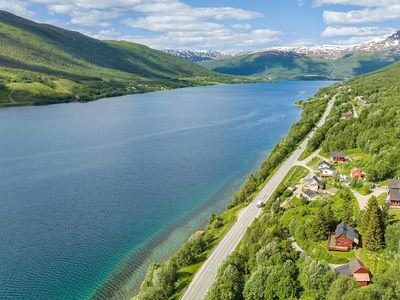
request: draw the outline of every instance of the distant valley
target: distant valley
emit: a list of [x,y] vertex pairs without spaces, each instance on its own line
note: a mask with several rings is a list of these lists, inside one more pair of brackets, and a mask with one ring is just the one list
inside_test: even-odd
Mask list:
[[196,51],[183,51],[168,52],[186,60],[189,52],[191,61],[196,61],[201,65],[213,71],[226,74],[251,76],[268,78],[274,80],[311,80],[332,79],[341,80],[377,70],[400,60],[400,31],[373,40],[354,45],[346,46],[325,45],[312,47],[275,47],[231,55],[220,53],[212,58],[211,52],[203,51],[196,57]]

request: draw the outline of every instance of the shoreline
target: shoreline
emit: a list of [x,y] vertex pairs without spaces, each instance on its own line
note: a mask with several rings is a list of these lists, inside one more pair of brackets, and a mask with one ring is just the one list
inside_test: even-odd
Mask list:
[[[326,102],[322,105],[323,109],[319,113],[318,120],[311,119],[313,124],[308,124],[310,128],[305,132],[294,129],[297,125],[301,127],[302,122],[307,123],[308,122],[304,120],[311,120],[310,112],[315,111],[312,104],[309,108],[308,105],[302,105],[301,115],[300,119],[297,123],[293,123],[290,128],[284,139],[277,142],[274,146],[272,150],[264,161],[261,165],[259,171],[260,171],[268,165],[273,166],[273,168],[268,171],[266,179],[258,184],[256,191],[249,197],[252,199],[258,195],[259,190],[263,188],[265,184],[268,184],[268,180],[275,172],[280,166],[291,154],[298,147],[296,146],[290,152],[291,146],[288,153],[284,152],[285,153],[280,153],[281,148],[280,141],[284,141],[288,138],[294,138],[292,130],[298,134],[296,141],[300,138],[299,143],[302,143],[307,136],[311,130],[324,114],[329,102],[322,98],[321,100]],[[192,278],[189,282],[184,289],[175,290],[173,294],[168,296],[168,300],[172,295],[174,299],[180,296],[184,295],[187,289],[200,270],[202,269],[203,263],[206,263],[207,259],[196,268]],[[234,204],[235,200],[233,198],[232,201],[228,203],[225,211],[228,211],[235,208],[234,207],[239,204]],[[321,88],[310,98],[312,99],[320,96],[317,94],[320,93],[323,89],[336,83],[335,82],[331,84]],[[219,241],[217,244],[213,245],[211,249],[215,249],[219,245]],[[219,238],[222,240],[226,237],[226,233]],[[251,173],[249,177],[254,177],[256,174]],[[276,156],[280,158],[276,161]],[[239,189],[243,188],[243,184]],[[253,203],[251,201],[246,204]],[[208,227],[204,230],[209,230]],[[234,206],[230,206],[231,203]],[[235,222],[230,225],[232,226]],[[206,256],[207,258],[210,254]],[[178,268],[178,273],[180,270]],[[213,253],[213,250],[210,251]],[[286,144],[285,142],[282,144]],[[195,293],[193,296],[197,294]]]
[[[164,263],[170,259],[187,241],[187,239],[196,231],[187,231],[186,227],[192,222],[196,222],[196,217],[209,208],[210,212],[205,214],[202,224],[196,230],[201,230],[205,228],[208,223],[209,214],[216,211],[212,207],[220,210],[220,212],[226,210],[225,205],[231,201],[232,193],[240,187],[243,181],[250,172],[259,168],[260,164],[264,161],[272,149],[272,146],[255,152],[245,168],[245,169],[236,174],[232,177],[210,198],[201,206],[180,220],[168,226],[167,229],[157,234],[145,245],[136,253],[127,253],[124,257],[113,270],[104,281],[98,285],[96,291],[92,292],[89,298],[94,300],[103,299],[131,299],[139,293],[141,284],[146,274],[147,269],[150,264],[155,262],[160,263]],[[165,259],[158,260],[152,259],[158,247],[162,247],[164,245],[177,234],[181,233],[185,230],[187,234],[181,239],[182,243],[171,252],[163,255]],[[127,290],[123,288],[132,286],[128,282],[139,279],[139,284],[131,290],[133,295],[121,295],[121,291]],[[142,268],[144,268],[143,274],[140,274]],[[146,250],[153,249],[150,251]]]

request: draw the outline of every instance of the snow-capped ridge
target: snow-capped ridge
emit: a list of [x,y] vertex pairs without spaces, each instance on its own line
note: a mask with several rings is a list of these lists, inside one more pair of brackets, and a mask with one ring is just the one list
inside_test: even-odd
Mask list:
[[351,45],[323,45],[308,47],[274,47],[241,53],[236,55],[266,54],[292,55],[320,59],[336,59],[344,56],[348,54],[352,54],[358,52],[372,52],[396,54],[400,54],[400,31],[385,35],[362,43]]
[[197,62],[215,59],[220,58],[233,56],[219,51],[211,50],[179,50],[167,49],[169,50],[164,50],[162,51],[192,62]]

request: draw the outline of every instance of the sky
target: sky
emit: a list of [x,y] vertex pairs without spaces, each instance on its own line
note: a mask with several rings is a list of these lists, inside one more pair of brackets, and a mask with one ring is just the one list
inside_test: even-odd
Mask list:
[[0,0],[0,10],[4,10],[40,23],[48,23],[65,29],[77,31],[89,36],[103,40],[123,40],[143,44],[155,49],[215,50],[230,53],[236,53],[278,46],[310,46],[330,44],[341,45],[355,44],[400,30],[400,0],[189,0],[66,0],[62,1],[52,0]]

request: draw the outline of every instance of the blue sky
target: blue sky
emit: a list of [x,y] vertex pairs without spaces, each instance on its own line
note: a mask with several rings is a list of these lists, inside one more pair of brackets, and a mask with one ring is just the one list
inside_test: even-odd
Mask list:
[[239,0],[84,0],[67,0],[63,1],[49,0],[0,0],[0,9],[5,10],[41,23],[49,23],[66,29],[75,30],[99,39],[125,40],[144,44],[156,49],[171,49],[216,50],[233,53],[277,46],[309,46],[325,44],[333,44],[342,45],[359,43],[400,29],[400,0]]

